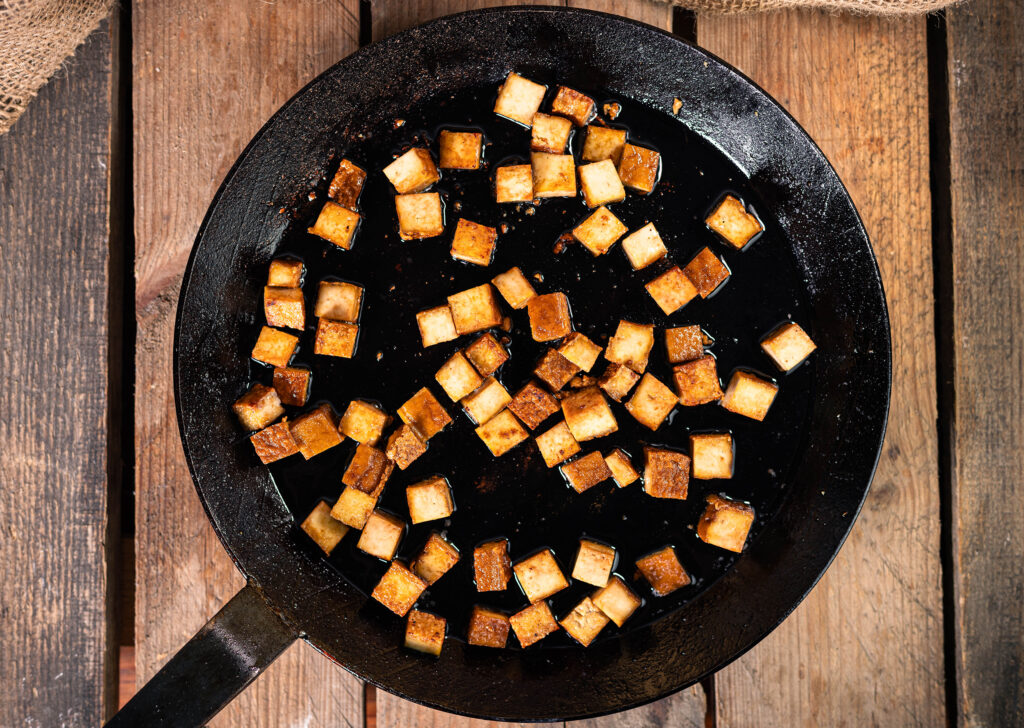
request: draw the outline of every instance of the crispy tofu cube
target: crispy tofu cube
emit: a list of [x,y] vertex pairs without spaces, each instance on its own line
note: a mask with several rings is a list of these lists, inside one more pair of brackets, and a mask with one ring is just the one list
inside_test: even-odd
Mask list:
[[646,369],[648,363],[649,355],[654,343],[654,325],[637,324],[621,319],[614,335],[609,341],[604,354],[607,360],[627,366],[638,374],[642,374]]
[[426,452],[427,446],[424,441],[410,425],[403,424],[389,436],[385,450],[386,456],[402,470],[406,470],[413,461]]
[[591,208],[625,200],[626,193],[614,164],[609,158],[598,162],[594,162],[580,166],[579,171],[580,183],[586,205]]
[[298,452],[298,447],[291,434],[289,422],[283,421],[265,428],[253,434],[249,439],[262,463],[269,464],[294,454]]
[[497,229],[470,221],[464,218],[459,218],[453,238],[450,253],[453,259],[470,263],[481,266],[490,265],[496,245]]
[[617,551],[611,546],[588,539],[581,539],[577,553],[572,574],[573,579],[599,587],[606,587],[614,565]]
[[386,561],[393,559],[398,549],[399,544],[405,532],[406,525],[402,520],[395,516],[379,510],[373,510],[366,521],[356,547],[366,553]]
[[338,169],[329,186],[328,196],[338,204],[352,210],[358,210],[358,202],[366,177],[366,172],[349,160],[342,158]]
[[388,570],[374,589],[370,596],[399,616],[404,617],[413,606],[428,585],[398,561],[392,561]]
[[654,498],[685,500],[687,496],[690,471],[690,458],[682,453],[662,448],[652,447],[644,447],[645,464],[643,490]]
[[726,265],[709,250],[706,246],[688,263],[684,269],[685,274],[693,283],[702,298],[707,298],[732,274]]
[[567,633],[583,646],[587,647],[597,636],[610,620],[593,602],[590,597],[585,597],[571,612],[562,619],[560,623]]
[[359,326],[356,324],[324,318],[319,318],[314,343],[314,353],[319,355],[332,356],[344,358],[352,358],[356,348],[359,330]]
[[534,289],[518,267],[514,267],[492,279],[493,284],[511,307],[517,310],[524,308],[533,297],[537,295]]
[[560,390],[579,372],[579,368],[554,349],[549,349],[540,360],[534,370],[534,375],[545,383],[554,391]]
[[330,516],[330,505],[320,500],[301,525],[302,530],[323,550],[325,554],[329,555],[346,534],[349,528]]
[[278,393],[272,388],[256,382],[249,391],[234,403],[233,409],[243,427],[250,431],[260,430],[268,426],[284,413],[284,409],[281,403]]
[[501,326],[503,317],[493,288],[489,283],[485,283],[447,297],[456,331],[461,335]]
[[422,342],[424,348],[456,339],[458,336],[449,306],[445,305],[418,312],[416,316]]
[[575,160],[572,154],[553,154],[542,152],[532,152],[531,157],[531,164],[533,180],[533,194],[535,198],[566,197],[575,197],[577,193]]
[[440,654],[444,642],[446,631],[446,620],[442,617],[412,609],[408,615],[405,636],[405,644],[407,648],[435,656]]
[[691,583],[691,579],[679,561],[674,550],[671,546],[667,546],[636,561],[636,565],[640,571],[650,584],[655,596],[664,596]]
[[480,168],[483,134],[476,132],[442,130],[439,137],[440,159],[440,167],[444,169],[465,170],[475,170]]
[[647,223],[646,225],[625,237],[622,242],[622,247],[633,269],[638,270],[645,268],[663,257],[667,254],[667,249],[661,237],[653,223]]
[[603,349],[583,334],[577,332],[569,333],[558,349],[558,352],[581,370],[588,372],[592,369]]
[[345,487],[331,511],[331,516],[337,520],[352,528],[362,529],[376,506],[378,497],[364,492],[352,487]]
[[626,226],[604,206],[598,208],[572,231],[573,237],[591,252],[595,256],[604,255],[627,230]]
[[780,371],[786,372],[791,370],[805,360],[817,347],[808,335],[797,323],[788,322],[777,328],[761,341],[761,348],[773,361]]
[[535,383],[531,381],[519,390],[508,404],[508,409],[531,430],[535,429],[545,420],[560,409],[558,402],[554,397]]
[[749,212],[740,200],[731,195],[726,195],[705,220],[708,227],[737,249],[742,249],[756,236],[764,230],[763,226],[759,219]]
[[560,469],[568,484],[578,493],[582,493],[613,476],[600,452],[594,451],[562,465]]
[[619,402],[626,396],[641,376],[625,365],[611,362],[598,380],[598,386],[611,398]]
[[481,376],[486,377],[496,372],[509,358],[509,353],[493,334],[485,333],[479,337],[464,350],[465,355]]
[[539,641],[548,635],[558,630],[558,625],[545,601],[539,601],[513,615],[509,618],[510,624],[521,646],[525,648]]
[[622,449],[615,449],[604,458],[618,487],[626,487],[639,479],[639,473],[635,470],[629,457]]
[[551,116],[537,112],[533,119],[530,150],[556,154],[564,154],[573,126],[571,120],[558,116]]
[[548,294],[535,296],[528,301],[528,311],[532,336],[535,341],[544,342],[560,339],[572,332],[572,322],[568,299],[561,291]]
[[263,326],[251,354],[252,359],[276,367],[287,367],[298,345],[299,340],[297,336],[266,326]]
[[576,391],[563,399],[561,405],[565,421],[576,440],[582,442],[611,434],[618,430],[617,422],[605,398],[597,387],[588,387]]
[[717,372],[717,364],[715,358],[710,355],[706,355],[701,358],[678,365],[673,368],[673,376],[680,403],[684,406],[696,406],[716,401],[722,398],[723,394]]
[[368,445],[375,445],[380,441],[384,429],[392,418],[378,407],[371,403],[359,400],[353,400],[348,406],[340,422],[339,431],[344,435],[360,443]]
[[614,576],[609,581],[607,585],[594,593],[591,601],[613,622],[620,628],[642,603],[640,597],[629,588],[621,578]]
[[342,438],[337,429],[337,424],[333,413],[329,405],[324,404],[292,421],[290,427],[292,435],[303,457],[307,460],[342,442]]
[[428,149],[422,148],[411,148],[389,164],[383,169],[383,173],[392,184],[399,195],[422,192],[441,179]]
[[687,276],[678,266],[675,266],[645,284],[645,288],[658,306],[666,315],[670,315],[690,302],[698,293],[697,289]]
[[645,373],[629,402],[625,405],[627,410],[637,421],[652,431],[656,431],[678,403],[678,399],[671,389],[655,377],[649,373]]
[[301,286],[304,270],[303,261],[291,258],[278,258],[270,262],[266,286],[296,288]]
[[660,173],[660,155],[657,151],[627,143],[623,147],[618,167],[618,174],[623,184],[632,190],[644,194],[648,194],[653,191],[658,181]]
[[363,292],[363,287],[351,283],[340,281],[321,281],[318,288],[318,295],[314,310],[314,316],[335,320],[355,323],[359,321]]
[[596,105],[592,98],[570,88],[559,85],[556,95],[551,104],[552,113],[567,117],[577,126],[585,126],[595,114]]
[[411,240],[435,237],[441,235],[444,231],[444,219],[440,195],[436,192],[395,195],[396,211],[399,224],[399,237],[404,240]]
[[531,165],[507,165],[495,169],[495,190],[497,203],[525,203],[532,202],[534,198],[533,183],[533,171]]
[[454,505],[450,486],[445,478],[438,476],[434,476],[427,479],[406,487],[406,495],[410,517],[413,524],[446,518],[454,512]]
[[591,125],[586,127],[586,135],[582,151],[582,159],[587,162],[596,162],[606,160],[610,160],[617,166],[621,158],[626,139],[626,129],[617,129],[596,125]]
[[372,495],[379,495],[381,483],[388,460],[383,452],[370,445],[358,444],[348,466],[343,474],[342,483]]
[[436,582],[460,560],[459,551],[435,531],[430,536],[420,553],[411,566],[412,570],[429,585]]
[[724,395],[721,400],[721,405],[728,410],[762,422],[778,393],[778,386],[771,382],[747,371],[735,371],[731,378]]
[[436,380],[452,401],[456,402],[476,390],[484,380],[462,352],[456,352],[438,371],[435,375]]
[[693,477],[699,479],[732,478],[733,472],[734,448],[732,437],[730,433],[702,433],[690,435],[690,440]]
[[668,361],[674,364],[687,362],[699,359],[704,356],[704,334],[700,327],[694,325],[666,329],[666,346]]
[[555,467],[580,451],[581,448],[564,421],[562,421],[545,432],[536,436],[535,441],[547,468]]
[[534,117],[540,107],[546,92],[546,86],[531,81],[511,71],[500,88],[494,108],[496,114],[529,127],[533,122]]
[[530,603],[541,601],[570,586],[550,549],[545,549],[515,564],[513,568],[519,584]]
[[357,213],[331,201],[326,201],[314,224],[308,232],[332,243],[343,249],[348,250],[352,248],[354,238],[361,216]]
[[511,564],[508,553],[508,541],[503,539],[484,543],[474,549],[474,581],[478,592],[501,591],[505,590],[512,575]]
[[488,377],[480,387],[462,400],[463,407],[472,420],[479,425],[485,424],[502,410],[511,401],[511,397],[503,385],[492,377]]
[[529,437],[528,433],[508,409],[504,409],[490,419],[483,425],[476,428],[476,433],[495,457],[500,457]]
[[451,419],[440,403],[428,388],[423,387],[399,408],[398,414],[402,421],[412,427],[424,442],[428,440],[451,423]]
[[471,613],[467,635],[467,642],[472,645],[496,648],[505,648],[510,627],[509,619],[505,614],[479,606],[475,604]]
[[751,526],[755,517],[754,509],[748,504],[715,495],[708,495],[706,508],[697,526],[698,536],[707,543],[737,553],[742,552]]
[[311,373],[309,369],[294,367],[275,367],[273,375],[273,386],[283,404],[294,406],[304,406],[308,398],[311,378]]

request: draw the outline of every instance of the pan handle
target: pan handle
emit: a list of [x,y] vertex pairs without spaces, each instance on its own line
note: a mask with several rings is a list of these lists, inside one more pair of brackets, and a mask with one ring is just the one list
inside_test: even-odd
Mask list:
[[256,589],[247,584],[186,644],[133,697],[107,724],[107,728],[146,726],[202,726],[248,685],[288,646],[297,638],[298,634],[273,612]]

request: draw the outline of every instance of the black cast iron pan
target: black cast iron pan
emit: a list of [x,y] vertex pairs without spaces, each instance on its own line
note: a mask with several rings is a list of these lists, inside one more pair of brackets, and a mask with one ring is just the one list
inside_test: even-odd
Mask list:
[[[677,691],[727,664],[762,638],[796,606],[831,561],[852,525],[870,483],[884,432],[890,380],[889,330],[882,286],[866,233],[841,182],[812,141],[776,103],[734,69],[674,36],[622,18],[579,10],[518,8],[475,12],[437,20],[363,49],[321,75],[281,109],[250,143],[220,189],[204,221],[185,274],[178,312],[174,369],[179,420],[187,459],[208,517],[249,584],[113,719],[112,724],[201,724],[300,636],[359,677],[403,697],[455,713],[515,721],[576,719],[635,707]],[[723,379],[735,368],[772,369],[756,341],[787,317],[802,323],[820,347],[807,364],[778,379],[782,391],[764,423],[750,422],[714,406],[681,409],[655,433],[644,430],[618,405],[619,433],[596,446],[620,446],[638,457],[645,442],[685,449],[689,432],[729,429],[737,442],[736,476],[729,481],[693,481],[687,502],[654,501],[635,488],[600,486],[578,496],[545,467],[529,442],[495,461],[461,414],[410,469],[393,478],[380,506],[404,516],[404,485],[436,472],[453,483],[457,512],[440,526],[463,553],[462,563],[429,590],[419,605],[448,617],[450,638],[436,661],[400,648],[404,623],[366,596],[387,565],[356,550],[354,532],[327,559],[297,526],[318,500],[336,498],[353,444],[343,444],[307,462],[297,456],[268,468],[259,463],[229,406],[255,380],[267,381],[270,372],[247,357],[262,322],[261,297],[268,261],[286,252],[305,261],[308,311],[319,280],[330,276],[360,282],[366,289],[358,352],[352,361],[312,356],[312,327],[304,333],[297,361],[313,369],[311,405],[327,400],[340,410],[353,398],[375,399],[392,411],[431,378],[455,346],[420,347],[413,314],[516,264],[533,277],[539,290],[567,292],[577,328],[603,345],[619,318],[657,323],[660,336],[650,370],[665,382],[672,378],[660,344],[664,326],[699,322],[711,335]],[[631,229],[653,219],[680,265],[708,244],[734,273],[723,289],[665,319],[641,287],[660,269],[633,274],[620,250],[596,259],[576,244],[556,253],[556,240],[587,212],[579,199],[499,209],[490,200],[494,165],[527,151],[529,133],[491,113],[496,88],[510,69],[547,84],[565,83],[622,106],[614,122],[663,154],[663,175],[655,193],[613,206]],[[507,537],[514,560],[549,546],[567,569],[582,534],[610,542],[620,550],[619,573],[645,597],[645,605],[622,630],[609,629],[586,651],[558,634],[526,650],[470,648],[461,640],[472,603],[513,611],[526,605],[519,590],[478,596],[471,582],[471,548],[488,538]],[[441,125],[482,129],[487,141],[485,171],[444,175],[441,185],[450,231],[438,239],[408,243],[397,240],[390,188],[378,170],[406,145],[431,144]],[[304,232],[324,199],[327,181],[343,155],[372,171],[361,201],[365,219],[352,252],[338,250]],[[745,552],[737,556],[702,543],[693,532],[706,495],[716,491],[751,502],[759,514]],[[704,215],[725,189],[740,195],[758,211],[768,231],[742,252],[730,250],[703,226]],[[494,264],[486,270],[456,263],[447,255],[451,229],[458,215],[503,228]],[[667,597],[655,598],[634,575],[634,559],[665,544],[673,544],[695,583]],[[530,340],[524,312],[515,312],[510,359],[499,376],[511,391],[525,382],[542,348]],[[435,524],[422,524],[407,532],[398,557],[414,556]],[[551,601],[556,616],[566,612],[591,588],[577,583]]]

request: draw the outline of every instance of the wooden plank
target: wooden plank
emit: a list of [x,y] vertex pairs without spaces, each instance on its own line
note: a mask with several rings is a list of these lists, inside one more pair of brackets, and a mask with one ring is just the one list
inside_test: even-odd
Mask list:
[[377,40],[422,23],[437,17],[480,8],[522,4],[543,5],[565,5],[564,0],[537,0],[533,2],[525,3],[520,0],[372,0],[372,29],[373,39]]
[[[171,375],[173,323],[181,274],[202,217],[216,189],[246,143],[270,115],[308,80],[358,46],[358,0],[324,3],[314,0],[274,3],[150,0],[133,4],[133,72],[137,338],[136,421],[136,655],[139,682],[146,680],[244,584],[210,527],[196,495],[183,458],[175,419]],[[260,726],[362,724],[362,685],[301,642],[282,655],[260,679],[213,722],[217,725]]]
[[751,76],[789,110],[821,146],[845,182],[871,236],[886,287],[893,334],[894,379],[887,439],[870,496],[849,540],[828,573],[794,615],[749,654],[716,676],[717,726],[904,725],[936,726],[945,724],[937,455],[933,283],[931,249],[925,19],[891,20],[834,16],[816,12],[782,12],[748,17],[698,16],[698,42]]
[[4,273],[0,289],[0,365],[5,375],[0,395],[0,515],[0,564],[4,564],[0,602],[0,686],[0,724],[14,726],[94,726],[115,708],[116,691],[110,568],[108,506],[113,499],[108,491],[108,385],[110,253],[116,44],[110,23],[104,22],[41,92],[8,135],[0,137],[0,268]]
[[1019,3],[1003,0],[979,0],[967,7],[947,11],[949,85],[952,268],[953,294],[954,393],[952,470],[958,705],[960,726],[1004,726],[1024,724],[1024,561],[1024,396],[1024,346],[1019,335],[1024,325],[1024,126],[1021,115],[1024,68],[1024,20]]

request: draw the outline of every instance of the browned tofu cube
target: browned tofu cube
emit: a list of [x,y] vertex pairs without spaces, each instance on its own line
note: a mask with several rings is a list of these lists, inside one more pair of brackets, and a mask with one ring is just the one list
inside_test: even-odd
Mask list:
[[732,376],[720,404],[726,409],[761,422],[767,414],[778,391],[778,385],[751,373],[744,371],[736,371]]
[[751,526],[755,517],[754,509],[748,504],[716,495],[708,495],[706,508],[697,526],[698,536],[705,542],[737,553],[742,552]]
[[495,172],[495,191],[497,203],[525,203],[532,202],[534,198],[533,183],[533,171],[531,165],[508,165],[497,168]]
[[545,420],[560,409],[558,402],[554,397],[535,383],[531,381],[519,390],[508,404],[508,409],[531,430],[535,429]]
[[482,384],[483,379],[462,352],[456,352],[438,371],[435,375],[436,380],[452,401],[458,401],[474,391]]
[[538,363],[534,370],[534,375],[545,383],[554,391],[560,390],[579,372],[579,368],[554,349],[549,349]]
[[511,71],[500,88],[494,108],[496,114],[529,127],[543,100],[546,90],[546,86],[531,81]]
[[561,291],[548,294],[536,296],[530,299],[527,305],[532,336],[535,341],[544,342],[560,339],[572,332],[572,323],[568,299]]
[[648,194],[656,187],[660,174],[660,155],[657,151],[627,143],[623,147],[618,167],[618,173],[624,185],[634,191],[644,194]]
[[643,489],[648,495],[657,498],[685,500],[687,496],[690,471],[690,458],[682,453],[662,448],[652,447],[644,447],[645,463]]
[[626,129],[615,129],[598,125],[591,125],[586,127],[586,135],[582,151],[582,159],[587,162],[596,162],[610,159],[615,165],[619,163],[626,140]]
[[250,439],[256,453],[262,463],[269,464],[294,454],[298,452],[298,447],[291,434],[288,421],[283,421],[265,428],[253,434]]
[[702,358],[704,354],[704,334],[700,327],[695,325],[666,329],[666,346],[668,361],[674,364],[687,362]]
[[531,150],[535,151],[558,154],[563,154],[569,139],[573,126],[571,120],[558,116],[551,116],[537,112],[533,119],[531,139]]
[[304,406],[308,398],[311,378],[311,371],[305,368],[289,367],[275,367],[273,375],[273,386],[283,404],[293,406]]
[[518,267],[514,267],[492,279],[493,284],[511,307],[517,310],[524,308],[536,294],[535,290]]
[[352,248],[354,238],[360,219],[359,214],[336,203],[327,200],[312,228],[308,228],[308,232],[332,243],[343,249],[348,250]]
[[667,249],[661,237],[653,223],[647,223],[646,225],[625,237],[622,242],[622,248],[634,270],[640,270],[650,265],[663,257],[667,254]]
[[597,636],[610,620],[601,610],[596,607],[590,597],[585,597],[571,612],[562,619],[560,623],[567,633],[583,646],[587,647]]
[[302,261],[291,258],[278,258],[270,262],[266,286],[296,288],[301,286],[304,270]]
[[428,388],[422,388],[399,408],[398,414],[402,421],[412,427],[424,442],[428,440],[451,423],[451,419],[440,403]]
[[330,516],[330,505],[320,500],[301,525],[302,529],[325,553],[329,555],[346,534],[349,528]]
[[256,343],[250,356],[255,360],[276,367],[287,367],[298,345],[298,337],[279,330],[264,326],[261,330]]
[[690,440],[693,477],[699,479],[732,479],[733,471],[734,447],[732,437],[730,433],[701,433],[690,435]]
[[356,348],[359,328],[357,324],[323,318],[319,318],[314,343],[314,353],[318,355],[332,356],[344,358],[352,358]]
[[451,515],[454,510],[454,503],[452,498],[451,489],[446,479],[440,476],[433,476],[407,487],[406,494],[410,517],[413,524],[417,524],[428,521],[443,519]]
[[329,405],[324,404],[294,420],[290,425],[291,433],[300,451],[305,459],[309,459],[342,442],[342,438],[337,429],[337,423],[334,415]]
[[352,487],[345,487],[331,511],[331,516],[337,520],[352,528],[360,529],[364,527],[378,500],[376,496],[369,494]]
[[678,399],[671,389],[655,377],[649,373],[645,373],[629,402],[625,405],[627,410],[637,421],[652,431],[656,431],[678,403]]
[[344,435],[360,443],[368,445],[375,445],[380,441],[384,429],[391,420],[390,416],[378,407],[371,403],[359,400],[353,400],[348,406],[340,422],[339,431]]
[[373,590],[371,597],[399,616],[404,617],[413,606],[428,585],[398,561],[392,561],[388,570]]
[[777,328],[761,341],[761,348],[773,361],[780,371],[788,372],[801,363],[816,349],[816,345],[806,333],[798,324],[790,322]]
[[406,525],[402,520],[391,514],[378,510],[373,510],[366,521],[356,547],[362,551],[385,561],[389,561],[394,558],[401,540],[405,532]]
[[493,288],[488,282],[447,297],[456,331],[461,335],[501,326],[503,317]]
[[575,197],[577,192],[575,160],[572,154],[551,154],[543,152],[532,152],[531,157],[531,164],[533,180],[533,194],[535,198],[566,197]]
[[496,648],[505,648],[510,627],[509,618],[503,613],[475,605],[472,611],[467,632],[467,642],[472,645]]
[[378,495],[382,477],[384,475],[387,459],[384,453],[371,445],[359,444],[356,449],[351,460],[342,477],[342,483],[372,495]]
[[574,392],[563,399],[561,404],[566,423],[578,442],[582,442],[611,434],[618,430],[617,422],[605,398],[597,387],[587,387]]
[[594,593],[591,601],[613,622],[620,628],[642,603],[640,598],[619,577],[613,576],[606,586]]
[[598,386],[611,398],[619,402],[626,396],[641,376],[625,365],[612,362],[608,365],[598,381]]
[[550,549],[545,549],[515,564],[514,571],[520,586],[531,603],[543,600],[568,587],[569,585]]
[[492,417],[484,424],[476,428],[477,434],[495,457],[500,457],[529,437],[528,433],[507,408]]
[[434,531],[430,536],[422,550],[413,563],[412,570],[428,584],[434,584],[460,560],[459,550]]
[[639,475],[633,466],[629,457],[622,449],[615,449],[604,458],[618,487],[626,487],[639,479]]
[[318,295],[314,310],[314,316],[330,319],[355,323],[359,321],[363,292],[363,287],[343,281],[321,281],[318,288]]
[[357,210],[359,198],[366,178],[366,172],[349,160],[342,158],[338,169],[329,186],[328,196],[338,204],[352,210]]
[[488,266],[491,262],[497,239],[497,229],[470,221],[464,218],[459,218],[453,238],[450,252],[453,259],[470,263],[481,266]]
[[522,647],[527,647],[539,641],[548,635],[558,630],[558,624],[555,620],[546,601],[539,601],[513,615],[509,618],[510,624]]
[[596,105],[592,98],[570,88],[559,85],[556,95],[551,104],[552,113],[567,117],[577,126],[585,126],[595,114]]
[[389,436],[385,451],[387,457],[397,465],[401,470],[405,470],[414,461],[427,451],[426,443],[410,425],[403,424]]
[[609,545],[586,539],[581,538],[572,573],[572,579],[603,588],[607,584],[615,563],[616,555],[615,549]]
[[579,171],[580,182],[585,202],[591,208],[625,200],[626,193],[614,164],[610,159],[599,161],[580,166]]
[[582,493],[613,476],[604,459],[599,452],[594,451],[567,463],[561,466],[561,472],[571,487],[578,493]]
[[657,596],[664,596],[680,588],[687,586],[691,580],[679,561],[674,550],[671,546],[667,546],[636,561],[639,570],[651,585],[653,593]]
[[474,581],[478,592],[501,591],[505,590],[512,575],[511,564],[508,553],[508,541],[503,539],[484,543],[474,549]]
[[555,467],[580,451],[581,448],[564,421],[561,421],[547,431],[536,436],[535,440],[539,451],[548,468]]
[[603,349],[583,334],[577,332],[573,332],[568,334],[557,350],[560,354],[583,371],[589,372],[593,367]]
[[440,177],[429,151],[424,148],[411,148],[389,164],[383,169],[383,173],[392,184],[399,195],[422,192],[438,181]]
[[395,195],[396,211],[399,224],[399,237],[404,240],[411,240],[435,237],[441,235],[444,231],[444,223],[442,206],[440,196],[437,192]]
[[678,266],[675,266],[645,284],[645,288],[658,306],[666,315],[670,315],[690,302],[697,294],[697,289],[687,276]]
[[463,398],[462,403],[467,414],[479,425],[485,424],[502,410],[511,401],[511,397],[503,385],[492,377],[488,377],[479,388],[469,395]]
[[479,169],[481,158],[483,134],[476,132],[442,130],[439,137],[440,159],[440,165],[441,169],[472,170]]
[[716,359],[710,355],[706,355],[701,358],[678,365],[673,368],[674,380],[680,403],[684,406],[696,406],[716,401],[722,398],[723,394],[718,377]]
[[627,232],[626,226],[604,206],[598,208],[572,231],[573,237],[591,252],[595,257],[604,254]]
[[485,333],[479,337],[465,349],[464,354],[482,377],[487,377],[496,372],[509,358],[509,353],[493,334]]
[[234,403],[233,409],[243,427],[250,431],[260,430],[268,426],[285,412],[277,392],[272,388],[256,382],[249,391]]
[[763,226],[759,219],[749,212],[740,200],[731,195],[726,195],[710,214],[706,220],[708,227],[737,249],[742,249],[757,235],[763,231]]
[[637,324],[621,319],[614,335],[609,341],[604,354],[607,360],[627,366],[639,374],[645,371],[648,363],[649,355],[654,343],[654,325]]
[[453,340],[458,336],[449,306],[445,305],[418,312],[416,316],[423,347],[427,347]]
[[442,649],[446,632],[446,620],[442,617],[415,610],[409,612],[405,636],[405,646],[410,649],[435,656],[439,655]]
[[693,283],[702,298],[706,298],[710,295],[732,274],[721,260],[714,255],[709,248],[705,247],[688,263],[684,269],[685,274]]

